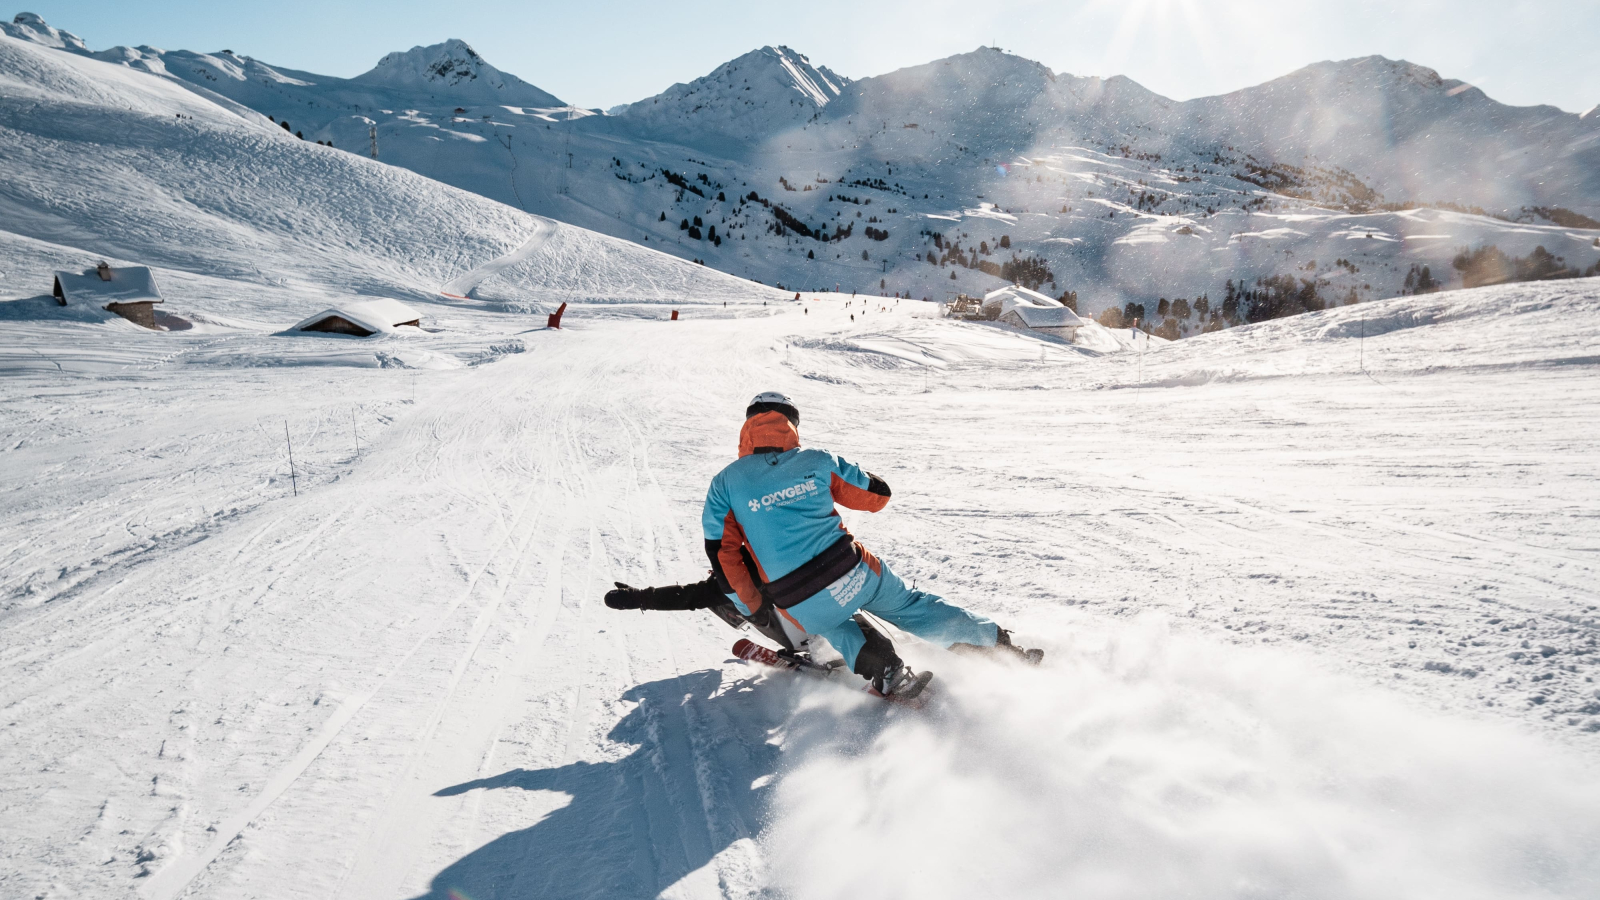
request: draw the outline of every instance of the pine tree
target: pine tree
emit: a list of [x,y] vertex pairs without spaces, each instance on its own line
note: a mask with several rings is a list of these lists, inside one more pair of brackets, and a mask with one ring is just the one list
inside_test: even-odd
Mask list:
[[869,255],[867,251],[863,250],[861,254],[862,261],[869,261]]
[[666,221],[666,217],[664,211],[662,211],[659,216],[658,221]]
[[1002,249],[1009,249],[1011,246],[1011,241],[1008,235],[1002,235],[999,242],[999,247]]
[[687,218],[686,218],[681,221],[680,226],[681,231],[690,229],[690,224]]
[[815,259],[814,252],[808,249],[807,258],[813,260]]

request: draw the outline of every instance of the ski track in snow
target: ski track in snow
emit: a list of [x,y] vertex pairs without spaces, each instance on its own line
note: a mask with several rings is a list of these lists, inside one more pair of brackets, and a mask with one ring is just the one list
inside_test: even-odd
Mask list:
[[535,218],[533,232],[523,243],[510,253],[482,265],[446,283],[440,290],[441,294],[452,299],[469,299],[479,284],[512,267],[529,259],[547,242],[556,223],[549,220]]

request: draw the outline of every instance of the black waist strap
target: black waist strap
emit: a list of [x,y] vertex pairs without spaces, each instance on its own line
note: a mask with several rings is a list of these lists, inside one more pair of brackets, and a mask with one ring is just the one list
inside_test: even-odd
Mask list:
[[760,587],[764,599],[779,608],[789,608],[811,597],[851,571],[861,560],[861,553],[853,537],[847,533],[834,544],[793,571]]

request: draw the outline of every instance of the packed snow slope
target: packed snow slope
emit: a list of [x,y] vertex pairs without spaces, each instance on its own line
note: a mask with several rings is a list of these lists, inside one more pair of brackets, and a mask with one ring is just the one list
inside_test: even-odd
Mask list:
[[[392,56],[370,74],[352,81],[281,69],[245,55],[116,47],[94,55],[234,100],[313,140],[365,156],[375,128],[381,159],[523,210],[642,244],[737,275],[795,289],[833,288],[941,299],[1018,280],[1058,294],[1074,290],[1083,313],[1184,298],[1192,312],[1173,321],[1180,335],[1198,333],[1210,322],[1192,303],[1204,295],[1216,313],[1229,281],[1247,285],[1271,276],[1313,283],[1327,305],[1398,295],[1422,266],[1447,287],[1463,283],[1450,263],[1461,249],[1490,245],[1519,258],[1542,246],[1579,272],[1600,263],[1600,116],[1502,105],[1471,86],[1410,63],[1376,57],[1321,63],[1245,91],[1178,104],[1123,78],[1079,77],[990,48],[852,82],[786,47],[761,47],[691,82],[603,114],[567,105],[529,86],[489,90],[485,84],[510,82],[457,40]],[[68,53],[89,54],[82,41],[32,16],[7,32]]]
[[0,35],[0,227],[5,259],[0,289],[12,296],[48,294],[52,269],[90,267],[99,259],[153,265],[168,291],[168,312],[180,307],[251,320],[261,327],[284,327],[334,300],[355,295],[389,296],[425,304],[438,301],[442,284],[537,241],[519,260],[479,286],[476,297],[533,310],[553,309],[563,301],[756,300],[780,296],[774,291],[619,240],[530,215],[399,168],[293,138],[259,114],[224,98],[125,67]]
[[[528,331],[526,316],[488,304],[445,308],[444,330],[375,345],[446,354],[464,342],[520,348],[462,368],[373,369],[368,341],[236,331],[143,332],[125,322],[48,319],[33,299],[1,302],[0,539],[0,895],[21,897],[834,898],[1056,897],[1591,898],[1600,890],[1600,686],[1596,686],[1600,282],[1593,279],[1379,301],[1107,356],[985,325],[929,318],[926,304],[821,296],[794,305],[694,306],[677,322],[618,306],[580,306],[562,331]],[[906,653],[939,675],[937,703],[920,713],[886,709],[858,693],[755,671],[727,658],[735,633],[706,614],[617,614],[599,602],[612,580],[668,584],[704,575],[697,516],[707,481],[733,455],[743,404],[761,388],[787,391],[804,410],[803,440],[858,460],[894,485],[891,507],[848,524],[904,577],[994,617],[1049,653],[1037,671],[962,659],[905,639]],[[280,364],[317,351],[319,366]]]

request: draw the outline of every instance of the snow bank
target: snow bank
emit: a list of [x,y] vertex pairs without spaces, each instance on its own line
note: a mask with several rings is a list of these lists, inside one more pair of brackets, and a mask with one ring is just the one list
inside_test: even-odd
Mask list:
[[846,336],[817,338],[799,337],[792,339],[792,345],[803,352],[802,359],[818,353],[815,363],[804,363],[821,368],[842,364],[849,370],[893,369],[920,366],[943,368],[951,366],[1035,362],[1045,359],[1056,360],[1079,355],[1071,346],[1061,342],[1050,341],[993,324],[929,320],[874,322],[872,330]]

